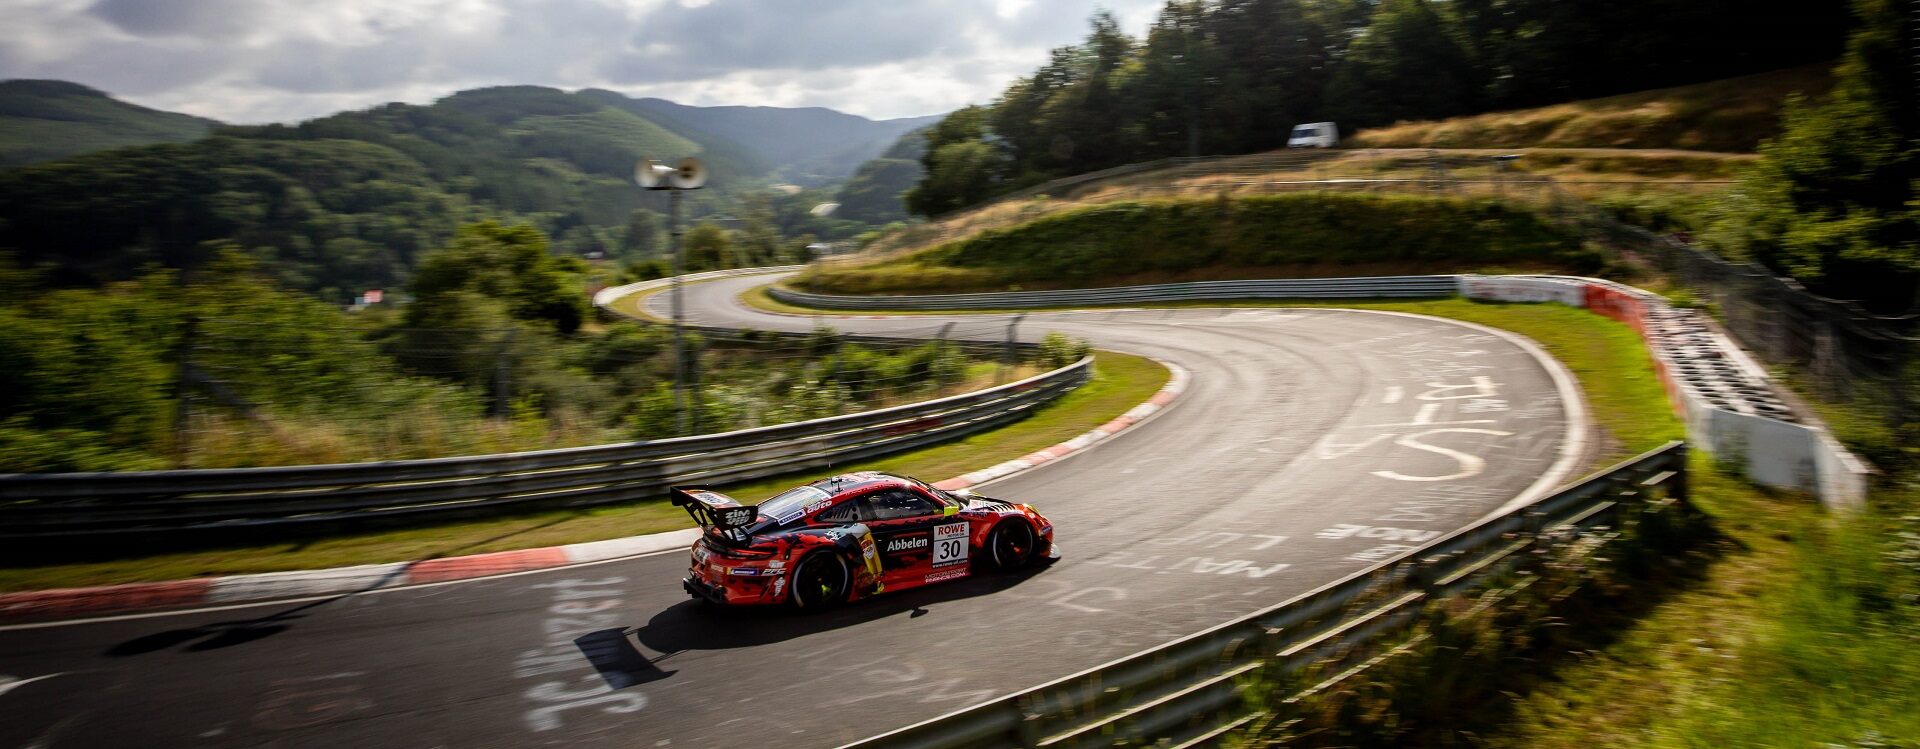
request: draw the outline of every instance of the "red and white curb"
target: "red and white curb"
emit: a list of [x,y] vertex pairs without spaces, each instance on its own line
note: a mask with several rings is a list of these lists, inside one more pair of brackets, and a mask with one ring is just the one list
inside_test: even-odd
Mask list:
[[174,581],[20,592],[0,594],[0,621],[57,618],[169,608],[362,593],[380,589],[469,579],[607,560],[690,546],[699,535],[696,528],[577,544],[415,561],[323,569],[209,577]]
[[1191,374],[1181,366],[1155,359],[1171,372],[1170,379],[1153,397],[1110,422],[1067,441],[1017,459],[935,483],[936,488],[950,490],[963,489],[1009,476],[1081,451],[1130,427],[1165,409],[1186,390]]
[[[172,581],[5,593],[0,593],[0,622],[54,620],[93,615],[363,593],[383,589],[479,578],[603,561],[689,547],[700,535],[696,528],[559,546],[424,560],[323,569],[209,577]],[[1191,376],[1184,368],[1162,361],[1172,376],[1152,398],[1105,425],[1060,444],[1011,461],[934,484],[943,489],[960,489],[1005,477],[1089,448],[1167,408],[1186,388]]]

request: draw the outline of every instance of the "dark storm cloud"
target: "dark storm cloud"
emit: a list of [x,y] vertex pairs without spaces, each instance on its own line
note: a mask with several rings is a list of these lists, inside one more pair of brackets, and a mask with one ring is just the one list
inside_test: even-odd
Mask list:
[[89,8],[88,13],[109,22],[121,30],[136,36],[187,36],[203,38],[217,38],[242,33],[259,20],[260,4],[251,0],[99,0]]

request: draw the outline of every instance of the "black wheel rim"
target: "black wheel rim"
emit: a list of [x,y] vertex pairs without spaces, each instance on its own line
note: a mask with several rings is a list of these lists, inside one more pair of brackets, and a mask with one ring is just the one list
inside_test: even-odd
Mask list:
[[1033,550],[1034,543],[1031,529],[1023,523],[1013,522],[1000,528],[994,537],[993,552],[995,562],[1003,568],[1013,568],[1025,564]]
[[836,600],[846,587],[846,567],[830,555],[820,554],[807,559],[795,573],[793,581],[793,593],[802,607],[812,607]]

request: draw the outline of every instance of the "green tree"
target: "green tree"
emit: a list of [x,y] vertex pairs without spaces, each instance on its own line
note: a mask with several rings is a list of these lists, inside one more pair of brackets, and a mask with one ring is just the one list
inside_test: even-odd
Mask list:
[[686,271],[691,273],[735,267],[732,263],[735,258],[734,243],[729,233],[716,224],[709,222],[702,222],[686,232],[682,239]]
[[1432,0],[1385,0],[1377,7],[1363,36],[1353,42],[1328,85],[1329,116],[1350,127],[1386,124],[1401,120],[1439,118],[1476,110],[1479,77],[1458,31]]
[[[547,323],[562,334],[570,334],[579,328],[589,310],[576,267],[549,255],[546,237],[528,225],[507,226],[491,221],[464,226],[449,245],[422,258],[411,287],[416,299],[407,312],[410,325],[446,315],[438,306],[459,303],[461,291],[501,301],[514,319]],[[437,327],[423,324],[415,327]]]
[[1836,86],[1823,102],[1793,101],[1788,107],[1783,135],[1761,148],[1763,157],[1724,204],[1703,238],[1729,254],[1751,258],[1788,273],[1829,294],[1862,300],[1887,311],[1907,311],[1920,303],[1920,216],[1916,216],[1916,184],[1920,184],[1920,109],[1916,108],[1915,79],[1902,42],[1904,5],[1887,0],[1855,0],[1854,7],[1861,21],[1836,72]]
[[661,230],[661,222],[657,213],[644,209],[636,209],[629,214],[621,236],[620,254],[623,259],[630,261],[640,260],[654,256],[662,251],[660,238]]

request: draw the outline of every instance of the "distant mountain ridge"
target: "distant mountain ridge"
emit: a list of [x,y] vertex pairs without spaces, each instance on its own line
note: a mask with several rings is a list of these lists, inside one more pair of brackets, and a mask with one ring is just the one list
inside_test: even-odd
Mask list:
[[[541,144],[536,151],[605,150],[608,142],[618,143],[628,155],[642,151],[663,159],[702,154],[730,176],[818,186],[846,180],[863,163],[880,155],[905,133],[939,120],[939,115],[878,121],[821,107],[691,106],[655,98],[635,99],[603,88],[571,92],[543,86],[502,86],[459,91],[427,106],[473,116]],[[82,84],[52,80],[0,81],[0,167],[44,162],[117,147],[194,141],[223,126],[217,121],[129,104]],[[389,105],[319,117],[300,124],[262,127],[330,130],[348,120],[378,118],[375,114],[413,105]],[[561,138],[576,138],[571,150]]]
[[127,146],[185,142],[199,139],[221,124],[217,121],[178,113],[160,111],[117,100],[100,91],[80,84],[55,80],[14,79],[0,82],[0,167],[45,162],[89,152]]
[[793,108],[754,106],[691,106],[656,98],[634,99],[609,91],[591,89],[579,92],[684,133],[700,133],[716,143],[738,146],[741,154],[783,181],[808,186],[817,186],[846,179],[862,164],[886,151],[901,135],[938,121],[940,115],[877,121],[821,107]]
[[[815,186],[841,181],[927,118],[878,122],[829,110],[758,107],[688,107],[599,91],[571,92],[539,86],[503,86],[462,91],[427,105],[395,103],[288,124],[215,127],[203,138],[97,151],[0,171],[0,245],[59,285],[90,285],[122,278],[148,264],[183,268],[201,260],[211,245],[233,246],[253,254],[286,286],[340,299],[356,290],[404,284],[419,253],[446,243],[462,223],[486,219],[532,225],[550,237],[556,253],[640,258],[658,252],[656,213],[665,207],[662,196],[637,189],[631,178],[638,158],[702,157],[714,171],[709,188],[687,196],[682,215],[694,221],[755,209],[769,211],[763,188],[779,181]],[[781,231],[788,236],[843,237],[865,228],[860,222],[809,215],[803,207],[797,217],[778,216]],[[34,128],[63,122],[28,106]],[[94,92],[93,105],[112,101]],[[825,191],[805,199],[828,201]]]

